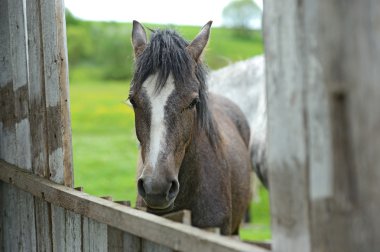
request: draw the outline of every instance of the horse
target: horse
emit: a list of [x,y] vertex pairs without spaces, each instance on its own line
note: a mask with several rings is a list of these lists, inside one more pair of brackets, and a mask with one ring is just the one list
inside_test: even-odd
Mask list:
[[208,22],[191,42],[184,40],[176,31],[168,29],[154,29],[148,43],[145,28],[138,21],[133,21],[132,36],[132,43],[134,54],[134,71],[128,98],[134,109],[136,135],[140,145],[137,169],[137,194],[136,207],[144,207],[153,214],[161,215],[185,209],[191,210],[191,225],[202,228],[219,227],[222,235],[238,235],[239,226],[250,201],[250,176],[252,168],[249,152],[250,129],[246,117],[236,104],[227,98],[209,92],[207,88],[207,70],[201,56],[209,38],[212,21]]
[[269,190],[268,171],[268,167],[266,155],[267,123],[266,98],[265,73],[265,60],[263,55],[259,55],[246,60],[237,62],[220,69],[211,72],[207,79],[209,90],[217,94],[222,94],[232,100],[240,99],[238,105],[241,109],[247,118],[251,129],[250,152],[254,171],[257,176],[265,187]]

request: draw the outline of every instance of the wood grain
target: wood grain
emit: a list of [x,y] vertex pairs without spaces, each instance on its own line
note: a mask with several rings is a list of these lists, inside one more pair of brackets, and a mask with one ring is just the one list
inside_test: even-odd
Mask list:
[[[175,250],[194,251],[269,251],[264,249],[240,242],[227,237],[223,237],[200,230],[196,228],[178,223],[144,212],[103,199],[57,184],[20,170],[10,164],[0,161],[0,180],[7,181],[12,180],[15,186],[27,191],[37,197],[43,197],[46,201],[100,222],[162,245]],[[107,244],[107,239],[104,243]]]
[[377,185],[380,180],[380,115],[377,111],[380,107],[380,72],[378,68],[380,61],[380,29],[376,24],[379,20],[380,3],[374,0],[346,3],[338,0],[304,1],[289,0],[279,1],[270,0],[265,2],[265,32],[268,106],[268,155],[270,171],[271,203],[273,239],[273,251],[377,251],[380,244],[380,222],[376,209],[380,209],[380,196]]

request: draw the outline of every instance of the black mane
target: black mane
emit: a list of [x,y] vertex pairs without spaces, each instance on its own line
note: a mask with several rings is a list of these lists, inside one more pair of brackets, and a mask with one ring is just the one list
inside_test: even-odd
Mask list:
[[163,88],[170,74],[172,74],[174,79],[175,85],[185,85],[187,80],[191,79],[194,70],[193,66],[195,63],[195,75],[199,84],[199,97],[200,101],[196,107],[198,116],[198,124],[200,128],[204,129],[213,147],[217,148],[220,139],[214,119],[211,112],[208,107],[208,99],[206,81],[207,73],[207,69],[201,61],[195,62],[185,48],[190,44],[185,40],[176,32],[172,30],[154,30],[149,42],[144,50],[136,60],[135,65],[135,71],[130,88],[138,91],[146,79],[153,74],[158,73],[158,77],[155,88],[157,92]]

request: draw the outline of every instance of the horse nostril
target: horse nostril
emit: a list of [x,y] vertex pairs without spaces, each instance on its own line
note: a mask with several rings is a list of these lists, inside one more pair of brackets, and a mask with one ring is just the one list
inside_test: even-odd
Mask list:
[[171,183],[171,184],[168,195],[169,200],[170,200],[176,197],[179,190],[179,184],[177,180],[173,180]]
[[144,186],[144,181],[141,177],[139,180],[138,178],[138,193],[139,193],[141,197],[145,198],[146,196],[146,192]]

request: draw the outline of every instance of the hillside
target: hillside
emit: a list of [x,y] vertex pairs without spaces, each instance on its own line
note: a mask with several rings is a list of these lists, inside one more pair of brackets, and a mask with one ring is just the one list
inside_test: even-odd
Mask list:
[[[83,80],[130,80],[132,73],[132,68],[133,58],[130,40],[132,25],[131,23],[101,22],[92,22],[79,20],[67,13],[67,33],[70,73],[70,80],[77,82]],[[217,69],[239,60],[243,60],[262,53],[263,52],[262,37],[259,31],[252,31],[251,35],[243,37],[238,35],[234,30],[225,28],[213,28],[209,44],[205,53],[205,61],[211,69]],[[175,29],[188,40],[193,39],[200,29],[200,27],[186,26],[177,26],[169,25],[168,27]],[[147,27],[152,29],[163,28],[163,26],[152,24],[143,24]]]

